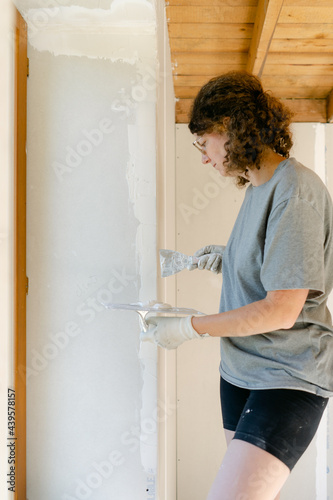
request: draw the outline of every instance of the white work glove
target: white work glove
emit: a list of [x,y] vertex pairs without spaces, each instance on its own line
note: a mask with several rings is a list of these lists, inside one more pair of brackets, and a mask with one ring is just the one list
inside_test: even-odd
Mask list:
[[198,264],[194,264],[188,269],[191,270],[197,269],[201,270],[205,269],[213,272],[216,274],[222,273],[222,259],[225,246],[213,245],[207,245],[200,249],[195,252],[194,255],[198,260]]
[[140,338],[141,341],[150,341],[158,345],[167,349],[175,349],[187,340],[198,339],[206,335],[199,335],[194,329],[191,322],[192,316],[187,316],[185,317],[151,317],[146,318],[146,322],[148,325],[148,330],[145,332],[141,331]]

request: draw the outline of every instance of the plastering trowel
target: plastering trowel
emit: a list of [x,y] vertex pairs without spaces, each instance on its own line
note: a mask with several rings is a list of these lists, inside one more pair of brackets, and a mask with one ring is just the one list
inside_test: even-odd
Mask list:
[[103,306],[109,309],[127,310],[131,310],[135,311],[139,314],[140,320],[140,326],[144,331],[148,331],[148,326],[146,320],[146,316],[150,313],[159,313],[177,315],[177,314],[184,315],[203,315],[204,313],[193,309],[187,308],[183,308],[173,307],[168,304],[156,301],[150,301],[147,303],[143,303],[141,302],[125,304],[115,303],[102,303]]

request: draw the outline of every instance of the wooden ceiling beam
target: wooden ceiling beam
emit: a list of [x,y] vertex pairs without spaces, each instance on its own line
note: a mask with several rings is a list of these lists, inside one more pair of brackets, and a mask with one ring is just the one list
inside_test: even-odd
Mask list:
[[254,27],[253,34],[248,55],[247,71],[261,77],[267,55],[274,33],[275,28],[277,24],[284,0],[259,0]]

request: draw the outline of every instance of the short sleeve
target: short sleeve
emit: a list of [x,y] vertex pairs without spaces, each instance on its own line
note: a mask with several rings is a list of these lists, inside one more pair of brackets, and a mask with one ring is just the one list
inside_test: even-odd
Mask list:
[[289,289],[310,289],[316,296],[325,292],[324,253],[324,229],[321,217],[309,202],[295,196],[281,203],[270,213],[267,223],[263,262],[260,276],[265,291]]

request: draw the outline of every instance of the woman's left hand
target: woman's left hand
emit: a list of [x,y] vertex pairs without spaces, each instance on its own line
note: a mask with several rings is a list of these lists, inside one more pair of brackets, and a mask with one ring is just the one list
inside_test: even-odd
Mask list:
[[148,329],[145,333],[143,330],[140,335],[140,341],[150,341],[166,349],[175,349],[187,340],[198,339],[204,337],[196,332],[192,325],[192,316],[188,316],[186,317],[157,317],[145,318],[148,325]]

